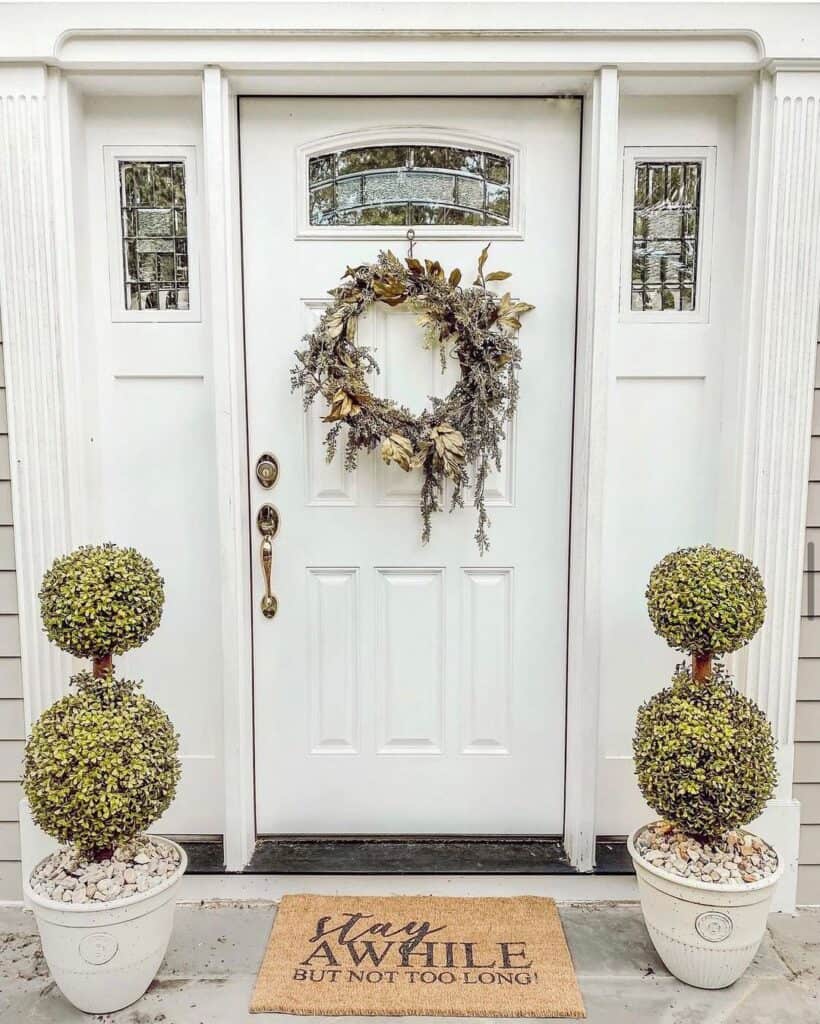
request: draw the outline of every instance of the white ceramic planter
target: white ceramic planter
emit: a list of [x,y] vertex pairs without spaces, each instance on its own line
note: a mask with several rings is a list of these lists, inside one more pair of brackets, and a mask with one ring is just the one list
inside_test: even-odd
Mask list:
[[166,952],[172,929],[176,895],[188,862],[185,851],[171,840],[159,840],[179,851],[180,865],[177,872],[151,891],[104,903],[66,904],[35,894],[26,878],[25,892],[38,924],[44,955],[54,980],[66,998],[80,1010],[96,1014],[109,1013],[129,1005],[142,996],[152,981]]
[[644,860],[637,851],[635,841],[644,826],[628,838],[628,849],[635,867],[644,919],[655,948],[669,971],[685,983],[704,989],[717,989],[729,986],[743,974],[756,954],[765,933],[767,918],[774,889],[783,872],[782,858],[774,875],[756,882],[737,885],[720,885],[679,877]]

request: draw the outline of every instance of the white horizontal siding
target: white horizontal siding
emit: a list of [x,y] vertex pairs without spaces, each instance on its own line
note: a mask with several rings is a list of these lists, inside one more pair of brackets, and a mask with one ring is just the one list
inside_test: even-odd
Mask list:
[[17,820],[8,822],[0,822],[0,848],[3,852],[3,859],[6,861],[14,861],[20,859],[20,833],[19,824]]
[[795,729],[794,797],[801,801],[801,821],[797,901],[802,904],[820,904],[820,353],[819,349],[815,383],[809,475],[801,625]]
[[23,702],[19,699],[11,699],[9,700],[0,700],[0,734],[6,740],[23,740],[25,736],[23,712]]
[[21,888],[19,863],[20,849],[18,808],[24,735],[24,721],[19,657],[20,653],[10,475],[10,463],[3,353],[0,343],[0,899],[15,899],[20,897]]
[[18,817],[18,808],[19,802],[22,797],[22,788],[20,782],[0,782],[0,822],[9,822],[16,821]]
[[22,700],[22,677],[20,659],[15,657],[0,657],[0,699],[11,699],[16,698]]
[[800,841],[799,860],[801,864],[816,866],[820,865],[820,825],[813,825],[801,824],[800,833]]
[[5,739],[0,744],[0,781],[7,781],[16,782],[21,780],[24,744],[23,740]]
[[800,865],[798,872],[797,901],[798,905],[815,905],[820,904],[820,865]]
[[793,790],[793,796],[801,802],[801,823],[805,825],[820,825],[820,786],[810,783],[795,783]]

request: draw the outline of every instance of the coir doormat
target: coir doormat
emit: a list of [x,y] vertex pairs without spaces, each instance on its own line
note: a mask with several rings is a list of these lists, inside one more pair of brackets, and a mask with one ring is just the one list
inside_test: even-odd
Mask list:
[[531,897],[505,898],[369,897],[296,895],[282,898],[252,997],[251,1011],[330,1016],[345,1015],[515,1017],[585,1017],[584,1006],[557,910],[552,899]]

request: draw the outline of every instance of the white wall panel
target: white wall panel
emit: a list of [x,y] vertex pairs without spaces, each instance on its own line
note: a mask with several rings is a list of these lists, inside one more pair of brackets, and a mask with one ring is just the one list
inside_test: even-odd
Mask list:
[[461,723],[461,747],[464,754],[510,754],[513,677],[513,571],[509,569],[465,569],[463,574],[462,635],[462,664],[461,683],[464,695]]
[[309,649],[308,653],[311,729],[311,754],[357,753],[359,746],[359,685],[360,681],[359,648],[358,570],[354,569],[316,569],[308,569],[308,637]]
[[[599,737],[600,744],[596,829],[602,835],[623,835],[654,815],[641,798],[634,776],[631,742],[639,704],[667,685],[681,656],[654,634],[646,610],[645,591],[651,569],[663,555],[680,547],[705,543],[730,543],[737,530],[737,507],[732,468],[738,452],[725,433],[725,419],[735,414],[734,391],[723,386],[737,359],[735,328],[739,308],[732,270],[742,259],[732,213],[736,193],[733,175],[735,106],[731,97],[624,97],[621,104],[619,144],[623,169],[623,198],[621,280],[626,285],[612,335],[605,494],[603,509],[603,562]],[[634,181],[630,154],[653,160],[705,159],[701,191],[699,295],[710,297],[692,314],[634,313],[628,307]]]
[[442,751],[443,732],[444,634],[443,569],[379,569],[378,573],[377,668],[377,749],[382,754],[435,753]]
[[87,301],[80,303],[81,328],[93,342],[84,348],[88,397],[85,408],[89,465],[88,490],[103,497],[91,505],[89,540],[131,544],[151,558],[165,578],[166,603],[160,628],[144,646],[116,660],[122,674],[145,680],[145,691],[167,711],[180,735],[183,774],[175,802],[158,824],[158,829],[177,834],[222,832],[222,688],[219,533],[217,520],[216,455],[209,327],[197,311],[211,308],[202,298],[209,288],[206,260],[194,283],[189,322],[158,320],[132,313],[127,323],[112,318],[112,296],[122,287],[115,261],[108,261],[120,212],[106,176],[112,174],[111,147],[129,146],[129,159],[156,159],[184,152],[190,156],[188,184],[189,245],[201,254],[207,238],[202,216],[201,109],[197,96],[134,100],[103,96],[86,99],[85,160],[76,177],[86,186],[78,216],[80,242],[87,256],[79,268]]

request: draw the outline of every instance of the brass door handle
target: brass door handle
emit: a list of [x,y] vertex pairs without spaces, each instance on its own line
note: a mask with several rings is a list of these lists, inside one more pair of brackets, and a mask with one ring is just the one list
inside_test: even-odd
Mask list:
[[271,581],[273,558],[273,549],[272,540],[278,531],[279,523],[279,514],[274,506],[266,504],[260,507],[257,516],[257,526],[262,536],[260,554],[265,591],[261,601],[261,608],[263,615],[267,618],[273,618],[276,614],[278,607],[278,602],[271,590]]

